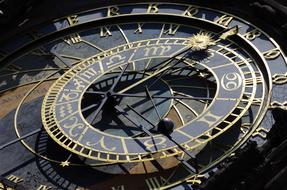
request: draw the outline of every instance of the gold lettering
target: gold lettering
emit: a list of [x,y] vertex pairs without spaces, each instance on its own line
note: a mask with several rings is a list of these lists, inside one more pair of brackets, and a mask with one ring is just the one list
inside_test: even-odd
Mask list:
[[249,40],[251,41],[258,37],[262,34],[259,30],[255,29],[251,31],[246,33],[245,35],[244,33],[244,37]]
[[273,59],[277,58],[280,54],[280,50],[276,48],[274,49],[272,49],[263,53],[263,56],[267,59]]
[[225,15],[222,16],[215,20],[215,23],[219,24],[223,26],[227,27],[231,21],[232,21],[233,17]]
[[107,16],[109,17],[117,15],[119,15],[119,14],[118,10],[119,12],[119,8],[115,6],[111,7],[108,8]]
[[142,34],[143,30],[142,31],[142,26],[145,24],[142,24],[138,23],[137,26],[138,24],[138,28],[133,32],[136,34]]
[[145,55],[146,57],[151,56],[157,56],[155,55],[161,56],[165,54],[166,53],[171,50],[171,46],[160,46],[156,47],[149,47],[144,49],[145,53]]
[[185,16],[191,17],[198,13],[198,9],[192,6],[189,6],[185,12],[182,14]]
[[78,43],[82,41],[81,37],[78,33],[74,33],[76,34],[73,34],[69,36],[64,38],[64,41],[68,44],[70,45]]
[[23,181],[23,179],[14,175],[10,175],[7,179],[15,183],[19,183]]
[[145,181],[148,186],[149,190],[156,190],[160,189],[163,185],[167,185],[169,184],[168,180],[161,176],[159,177],[154,177],[146,179]]
[[169,24],[169,28],[162,33],[170,35],[175,35],[175,34],[179,28],[180,26],[181,25],[177,25]]
[[147,10],[147,13],[158,13],[159,9],[158,8],[158,4],[154,3],[155,4],[150,4]]
[[72,16],[68,16],[67,19],[70,26],[72,26],[78,23],[79,22],[78,17],[77,15],[70,15]]
[[100,37],[105,37],[112,36],[112,34],[110,30],[110,27],[101,27],[100,30]]
[[39,190],[49,190],[53,188],[45,185],[41,185],[36,189]]
[[112,148],[107,147],[104,141],[104,137],[105,139],[104,135],[100,140],[94,143],[89,141],[87,142],[86,143],[87,146],[94,146],[99,144],[102,148],[108,151],[115,151],[116,149],[116,147],[110,147]]

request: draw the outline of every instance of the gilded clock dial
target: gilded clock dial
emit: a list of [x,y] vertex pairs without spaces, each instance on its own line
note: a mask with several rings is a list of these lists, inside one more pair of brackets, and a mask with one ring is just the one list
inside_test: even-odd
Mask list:
[[250,24],[239,17],[208,8],[188,4],[156,3],[114,5],[71,15],[33,29],[33,33],[24,33],[0,47],[1,51],[6,52],[2,59],[3,66],[0,71],[0,104],[2,109],[0,117],[0,158],[1,186],[10,186],[5,180],[28,189],[119,189],[123,190],[136,189],[167,189],[186,184],[190,185],[199,184],[202,178],[208,178],[208,172],[214,170],[220,162],[229,157],[249,139],[260,138],[262,142],[271,126],[266,124],[266,120],[270,119],[269,109],[284,105],[283,97],[276,91],[286,84],[284,78],[287,69],[284,54],[276,43],[262,30]]

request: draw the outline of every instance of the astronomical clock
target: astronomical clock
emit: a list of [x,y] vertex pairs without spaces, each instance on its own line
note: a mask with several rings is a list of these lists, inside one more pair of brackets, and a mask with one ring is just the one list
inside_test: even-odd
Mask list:
[[0,80],[0,189],[52,190],[57,189],[80,190],[146,190],[169,189],[192,189],[209,179],[211,173],[217,171],[220,163],[236,155],[238,150],[245,146],[250,139],[256,140],[259,145],[264,143],[273,123],[272,108],[286,108],[286,89],[287,75],[286,56],[276,40],[263,25],[241,14],[231,13],[226,9],[215,8],[204,2],[166,0],[165,2],[157,1],[120,1],[106,5],[98,5],[82,11],[77,10],[62,17],[47,21],[17,33],[0,44],[1,57]]

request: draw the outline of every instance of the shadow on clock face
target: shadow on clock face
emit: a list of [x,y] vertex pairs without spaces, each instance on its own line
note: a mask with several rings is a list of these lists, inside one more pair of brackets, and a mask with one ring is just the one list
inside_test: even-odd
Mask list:
[[36,151],[54,160],[60,160],[65,161],[68,157],[71,165],[63,167],[60,163],[51,162],[40,158],[35,159],[38,168],[42,174],[50,183],[62,189],[70,189],[83,188],[99,190],[109,189],[123,185],[125,186],[125,189],[150,189],[145,180],[156,178],[162,179],[162,185],[167,185],[190,174],[182,166],[178,166],[178,160],[171,158],[164,160],[158,160],[142,163],[134,163],[112,164],[101,166],[93,166],[90,164],[95,164],[99,162],[89,160],[71,153],[58,145],[44,132],[41,132],[38,136]]

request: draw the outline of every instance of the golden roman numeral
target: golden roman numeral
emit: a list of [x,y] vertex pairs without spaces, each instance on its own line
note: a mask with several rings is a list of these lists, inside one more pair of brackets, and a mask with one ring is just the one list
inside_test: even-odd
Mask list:
[[163,185],[167,185],[169,184],[168,180],[161,176],[159,177],[154,177],[146,179],[145,180],[145,181],[148,186],[149,190],[156,190],[160,189]]
[[53,188],[45,185],[41,185],[36,189],[39,190],[49,190]]
[[180,26],[180,25],[169,24],[169,25],[168,29],[163,31],[164,34],[172,35],[176,35],[175,34],[178,30]]
[[112,34],[110,30],[110,27],[101,27],[100,30],[100,37],[105,37],[112,36]]
[[68,37],[64,38],[64,41],[68,44],[70,45],[78,43],[82,41],[81,37],[78,33],[74,33],[76,34],[73,34]]
[[19,177],[14,175],[10,175],[7,179],[15,183],[19,183],[23,181],[23,179]]
[[226,15],[224,15],[215,20],[215,23],[219,24],[223,26],[227,27],[231,21],[232,21],[233,17]]
[[142,24],[138,23],[137,26],[138,24],[138,28],[133,32],[136,34],[141,34],[143,32],[142,27],[144,24]]

